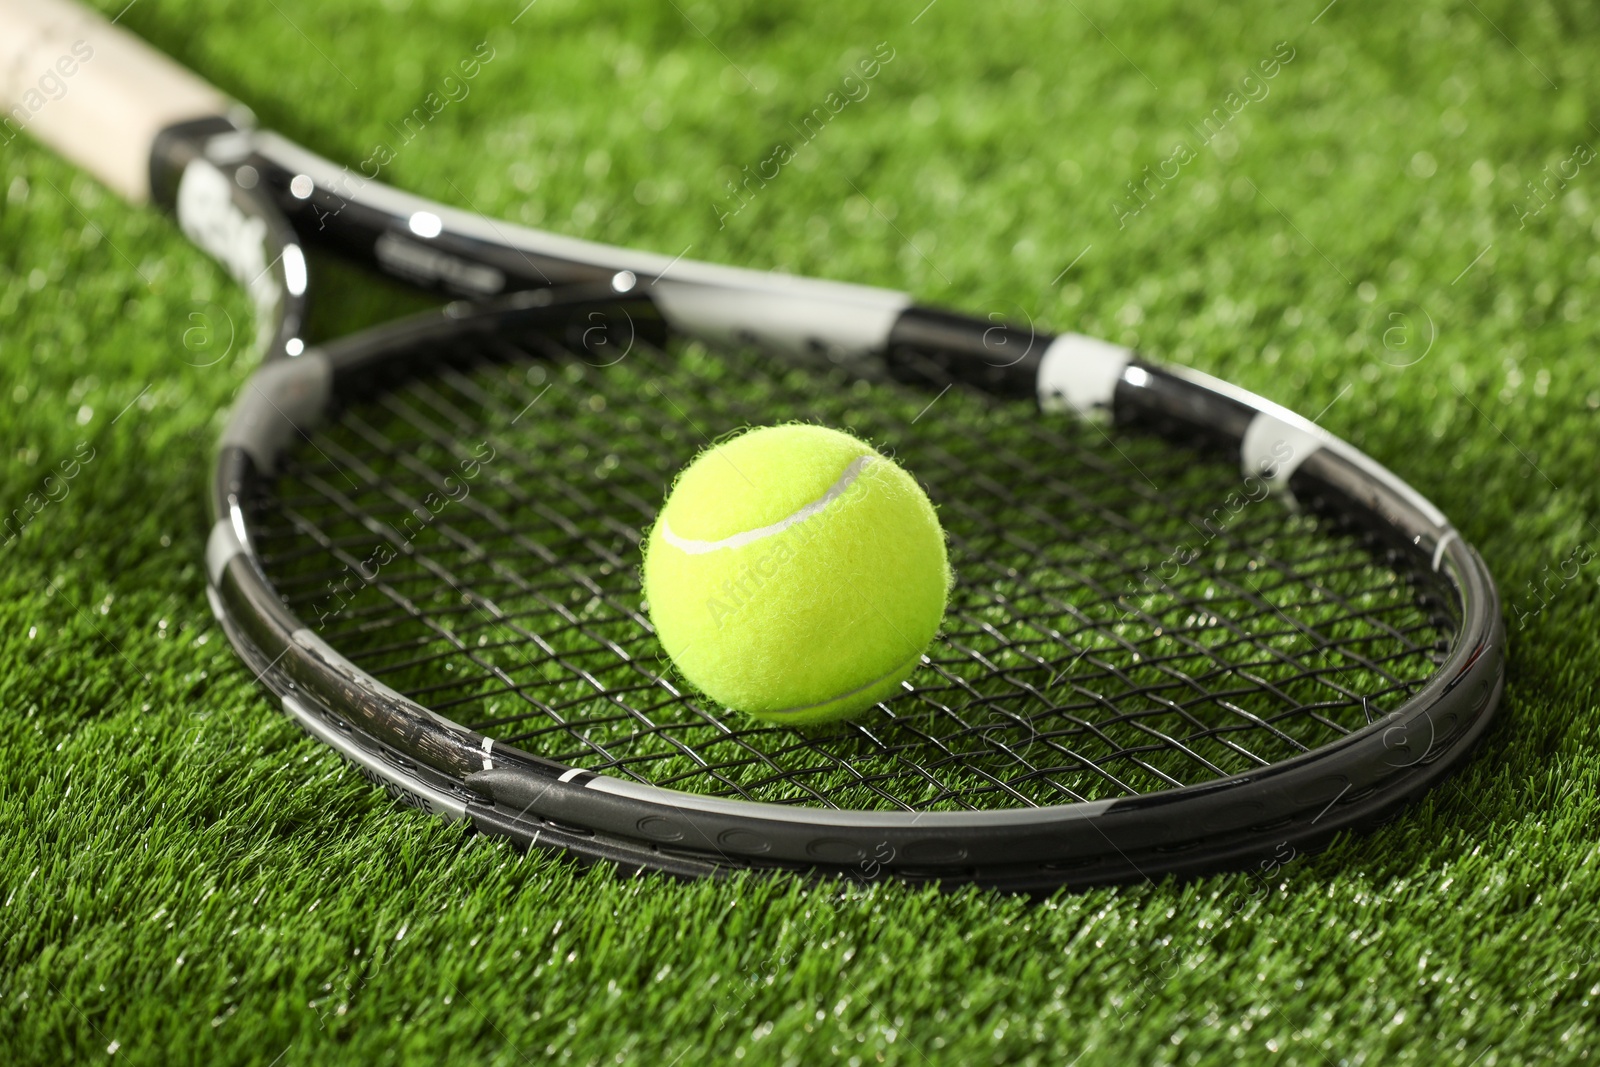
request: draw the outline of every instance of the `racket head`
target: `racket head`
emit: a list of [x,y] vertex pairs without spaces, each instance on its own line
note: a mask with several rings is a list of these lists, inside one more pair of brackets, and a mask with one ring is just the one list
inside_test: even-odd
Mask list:
[[[489,307],[458,305],[325,346],[261,372],[247,388],[222,440],[208,566],[218,618],[289,714],[403,801],[516,839],[639,868],[694,875],[777,868],[1043,889],[1207,870],[1378,819],[1457,764],[1486,726],[1503,684],[1503,639],[1495,592],[1481,561],[1426,502],[1366,458],[1279,409],[1212,380],[1121,357],[1107,426],[1009,399],[1046,361],[1014,364],[1011,384],[984,396],[949,373],[950,349],[907,345],[877,375],[707,348],[675,337],[649,296],[606,286],[515,295]],[[638,590],[637,548],[675,470],[701,443],[694,425],[719,433],[746,415],[710,398],[719,386],[748,392],[765,418],[810,411],[874,436],[924,478],[948,525],[958,583],[945,633],[901,695],[857,722],[815,732],[768,725],[707,705],[682,683],[655,643]],[[1293,435],[1303,451],[1269,499],[1238,468],[1241,449],[1265,455]],[[917,410],[949,386],[951,407],[926,423]]]

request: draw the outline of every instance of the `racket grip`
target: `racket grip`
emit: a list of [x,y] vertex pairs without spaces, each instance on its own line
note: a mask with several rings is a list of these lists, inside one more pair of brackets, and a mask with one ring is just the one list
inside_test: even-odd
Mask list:
[[86,169],[128,201],[141,204],[151,197],[151,148],[161,130],[178,122],[225,115],[233,105],[224,94],[125,30],[74,0],[0,0],[0,144],[8,144],[25,132]]

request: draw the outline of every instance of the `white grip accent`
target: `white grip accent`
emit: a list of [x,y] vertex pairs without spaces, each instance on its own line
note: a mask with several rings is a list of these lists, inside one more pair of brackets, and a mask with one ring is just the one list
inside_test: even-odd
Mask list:
[[1240,453],[1241,473],[1246,477],[1256,476],[1266,480],[1274,490],[1286,490],[1289,477],[1311,455],[1328,445],[1330,436],[1313,424],[1297,418],[1291,421],[1263,411],[1251,421],[1242,439]]
[[817,349],[839,356],[856,356],[882,351],[900,314],[912,303],[904,294],[825,282],[818,286],[810,279],[792,279],[773,273],[751,279],[734,276],[727,280],[740,287],[730,293],[717,277],[707,277],[701,263],[678,263],[652,284],[650,291],[670,325],[696,336],[736,346],[750,344],[803,356]]
[[1086,419],[1105,421],[1110,417],[1116,386],[1133,355],[1131,350],[1102,340],[1068,332],[1057,337],[1046,350],[1041,361],[1037,382],[1040,408],[1046,411],[1069,410]]
[[223,573],[229,563],[235,557],[243,553],[244,549],[238,534],[229,519],[219,519],[214,525],[207,541],[205,556],[209,581],[212,587],[220,586]]
[[0,126],[0,143],[9,143],[24,131],[86,169],[127,200],[137,203],[148,200],[150,153],[158,132],[178,122],[227,114],[231,103],[222,93],[130,33],[72,0],[0,0]]

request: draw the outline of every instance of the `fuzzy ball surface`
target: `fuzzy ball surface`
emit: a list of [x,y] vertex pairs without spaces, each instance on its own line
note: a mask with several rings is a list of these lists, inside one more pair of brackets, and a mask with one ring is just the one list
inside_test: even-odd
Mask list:
[[852,716],[895,694],[915,669],[941,624],[951,579],[944,536],[930,500],[906,470],[850,434],[814,425],[783,425],[754,429],[702,452],[679,476],[645,545],[644,591],[658,638],[684,677],[716,702],[767,720],[803,726]]

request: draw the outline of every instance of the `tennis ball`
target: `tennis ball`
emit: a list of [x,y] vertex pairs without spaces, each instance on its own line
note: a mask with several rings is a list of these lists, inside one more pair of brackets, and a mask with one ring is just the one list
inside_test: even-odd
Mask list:
[[836,429],[799,424],[757,428],[702,452],[678,477],[645,545],[644,592],[658,637],[685,679],[717,702],[769,721],[806,725],[847,717],[891,696],[911,674],[941,624],[950,580],[944,537],[931,503],[908,473],[865,443]]

